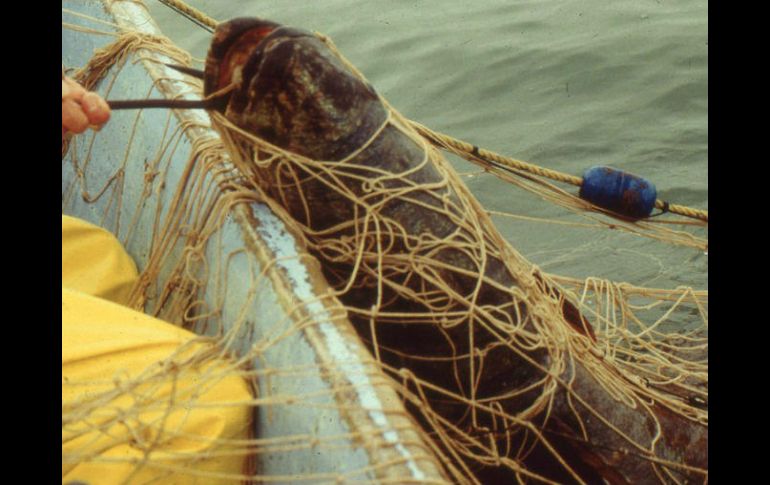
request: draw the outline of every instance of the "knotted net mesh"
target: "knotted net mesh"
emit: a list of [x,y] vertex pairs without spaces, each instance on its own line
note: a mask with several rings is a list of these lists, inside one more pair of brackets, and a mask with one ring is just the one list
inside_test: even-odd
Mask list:
[[[247,405],[266,417],[274,406],[295,406],[310,414],[324,411],[323,397],[334,395],[340,413],[356,413],[336,397],[354,389],[333,365],[275,367],[266,356],[281,343],[318,324],[306,300],[288,314],[305,316],[265,323],[248,346],[244,335],[253,331],[253,310],[260,305],[257,289],[280,259],[264,266],[250,244],[230,248],[218,237],[240,204],[263,203],[276,213],[306,252],[299,259],[316,259],[331,289],[323,298],[335,321],[348,318],[374,358],[364,372],[371,381],[395,390],[405,406],[391,411],[404,418],[396,428],[403,434],[418,430],[410,445],[420,450],[412,459],[438,463],[445,478],[457,483],[496,483],[500,480],[540,483],[659,482],[707,481],[708,389],[707,290],[646,288],[599,278],[576,279],[547,274],[512,248],[445,156],[388,103],[378,97],[379,111],[366,113],[373,130],[335,159],[313,158],[273,143],[234,124],[223,113],[210,112],[211,123],[221,137],[197,138],[176,185],[169,187],[173,155],[185,132],[199,127],[188,119],[174,128],[170,111],[152,156],[142,161],[132,155],[133,131],[128,132],[125,154],[105,172],[93,170],[90,149],[107,131],[73,139],[62,149],[76,181],[63,188],[63,207],[78,196],[101,211],[103,223],[126,243],[145,238],[148,256],[131,299],[133,307],[206,335],[194,357],[172,358],[153,373],[135,377],[133,387],[184,371],[200,372],[201,362],[232,362],[203,380],[234,373],[254,382],[258,391],[278,375],[293,383],[284,394],[260,394],[234,405]],[[335,474],[307,472],[295,477],[268,476],[252,465],[241,474],[224,474],[177,464],[211,454],[182,454],[168,461],[150,459],[155,441],[145,439],[144,455],[136,464],[170,473],[185,471],[204,479],[331,482],[379,479],[403,484],[416,478],[387,471],[404,463],[404,457]],[[162,37],[118,30],[114,40],[72,75],[89,89],[97,88],[108,97],[128,58],[152,51],[186,66],[190,58]],[[255,456],[316,447],[334,451],[343,437],[357,442],[388,441],[376,430],[352,430],[346,437],[310,430],[303,436],[255,436],[223,442],[214,454]],[[113,397],[125,392],[124,384],[63,412],[63,438]],[[353,78],[368,83],[326,37],[315,39]],[[336,384],[327,389],[303,390],[302,380],[317,371]],[[659,225],[645,232],[645,224],[601,220],[604,226],[622,226],[646,236],[662,233]],[[237,270],[249,290],[232,296],[225,275]],[[226,313],[224,300],[243,298],[238,314]],[[108,458],[62,453],[65,463]],[[548,198],[553,191],[531,180],[526,187]],[[126,191],[142,191],[129,208],[124,207]],[[201,84],[186,77],[190,92],[202,97]],[[132,112],[132,127],[140,127],[145,114]],[[112,426],[127,419],[120,412],[109,418]],[[131,179],[126,175],[143,162],[143,168]],[[173,191],[167,203],[158,194]],[[677,234],[676,241],[698,239]],[[166,397],[158,405],[173,408]],[[155,84],[145,96],[157,93]]]

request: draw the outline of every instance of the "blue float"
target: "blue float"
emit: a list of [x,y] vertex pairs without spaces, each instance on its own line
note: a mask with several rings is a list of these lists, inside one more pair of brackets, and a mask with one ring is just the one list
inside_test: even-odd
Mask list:
[[579,194],[581,198],[598,206],[634,219],[638,219],[648,217],[654,208],[657,197],[657,193],[655,185],[641,177],[605,166],[594,166],[585,171]]

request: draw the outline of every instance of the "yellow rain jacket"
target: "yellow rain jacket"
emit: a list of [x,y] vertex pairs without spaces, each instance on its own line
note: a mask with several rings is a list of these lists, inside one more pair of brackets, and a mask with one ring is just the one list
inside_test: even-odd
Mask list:
[[196,340],[195,334],[122,306],[137,278],[136,266],[113,235],[100,228],[71,217],[62,216],[62,482],[79,481],[92,485],[126,483],[181,484],[209,484],[240,483],[239,476],[250,471],[242,445],[232,441],[248,439],[252,425],[250,407],[245,404],[252,398],[250,387],[230,362],[215,357],[210,344]]

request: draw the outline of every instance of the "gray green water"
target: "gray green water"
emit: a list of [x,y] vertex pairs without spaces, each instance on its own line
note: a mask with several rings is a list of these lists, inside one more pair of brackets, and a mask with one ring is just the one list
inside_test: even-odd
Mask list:
[[[515,1],[399,0],[379,1],[329,0],[313,2],[285,1],[187,0],[218,21],[240,16],[257,16],[328,35],[389,102],[409,118],[456,137],[503,154],[579,176],[591,165],[607,164],[641,175],[655,183],[662,200],[708,210],[708,6],[706,0],[557,0]],[[497,225],[519,251],[547,271],[576,277],[596,276],[643,285],[667,288],[683,285],[707,289],[708,256],[699,251],[603,230],[591,230],[505,219]],[[469,186],[487,208],[530,216],[574,220],[574,215],[487,175],[466,179]],[[198,58],[205,58],[211,34],[157,2],[147,0],[163,32]],[[472,166],[457,161],[458,171],[472,171]]]

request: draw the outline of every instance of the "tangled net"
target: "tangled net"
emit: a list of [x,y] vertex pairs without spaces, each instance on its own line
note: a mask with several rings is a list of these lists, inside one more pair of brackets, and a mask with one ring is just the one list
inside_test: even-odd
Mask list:
[[[629,461],[647,460],[657,476],[675,478],[679,472],[697,472],[697,468],[668,458],[680,452],[669,442],[679,420],[692,428],[692,434],[706,433],[707,414],[703,408],[706,370],[703,354],[685,361],[681,353],[703,350],[704,337],[659,334],[662,319],[635,332],[619,326],[596,296],[604,292],[622,305],[621,316],[634,319],[623,290],[616,284],[601,292],[587,280],[582,301],[527,261],[500,236],[490,218],[438,151],[411,128],[410,123],[381,99],[385,115],[369,138],[340,159],[310,158],[274,145],[240,128],[218,112],[211,116],[239,170],[275,211],[294,224],[312,254],[320,258],[328,280],[338,292],[358,330],[386,372],[401,385],[399,389],[459,475],[496,474],[505,467],[514,474],[544,480],[591,480],[577,463],[604,446],[635,455]],[[364,86],[367,82],[324,38],[318,37]],[[701,304],[692,292],[684,291],[669,311],[673,312],[686,300]],[[630,433],[623,427],[631,419],[652,429]],[[597,339],[589,322],[579,315],[587,315],[595,327],[607,328]],[[598,306],[592,309],[584,297],[592,289]],[[699,449],[691,460],[705,464],[705,449]],[[606,400],[615,401],[620,411],[606,411]],[[552,473],[553,464],[562,465],[564,473]],[[295,71],[299,61],[286,61]]]
[[[669,290],[643,288],[596,278],[577,280],[544,273],[512,248],[439,150],[416,132],[413,125],[381,99],[384,115],[369,138],[339,159],[313,158],[279,147],[238,127],[220,113],[211,113],[211,122],[221,137],[196,144],[170,207],[150,204],[163,181],[181,132],[165,133],[154,158],[145,165],[142,196],[127,226],[117,221],[111,229],[127,242],[142,235],[135,232],[141,218],[155,218],[147,262],[132,298],[134,307],[209,335],[222,356],[241,344],[253,300],[244,300],[241,315],[222,315],[228,288],[206,285],[207,275],[231,272],[235,260],[257,287],[269,270],[251,262],[253,248],[224,249],[216,235],[237,205],[259,201],[270,207],[317,260],[334,292],[327,301],[343,303],[334,319],[348,317],[377,362],[368,375],[397,392],[427,445],[418,459],[437,460],[447,478],[456,483],[492,483],[500,478],[535,483],[626,483],[707,481],[708,387],[707,350],[707,292],[684,288]],[[185,55],[155,36],[124,32],[75,77],[91,89],[104,80],[108,67],[101,59],[117,60],[118,73],[127,53],[157,51],[187,65]],[[261,382],[279,375],[299,380],[310,370],[250,367],[270,348],[315,324],[311,314],[299,324],[280,321],[238,359],[237,372]],[[111,197],[104,210],[119,213],[129,159],[130,143],[124,160],[94,193],[88,175],[88,158],[65,146],[88,204]],[[238,453],[300,448],[303,437],[256,438],[235,444]],[[294,386],[295,395],[259,396],[247,404],[261,409],[304,402],[312,408],[317,396]],[[372,470],[360,469],[343,476],[305,474],[303,481],[356,481]],[[366,82],[324,36],[317,37],[353,76]],[[683,315],[701,322],[685,331],[678,324]],[[230,478],[241,480],[270,481],[258,472]],[[331,366],[320,371],[328,378],[339,371]],[[191,91],[200,93],[200,86],[190,80]],[[374,431],[362,441],[382,438]],[[333,450],[334,439],[319,441]],[[74,196],[75,183],[62,201]],[[183,122],[182,131],[196,128]],[[402,484],[404,476],[390,476]],[[342,392],[339,386],[325,393]]]

